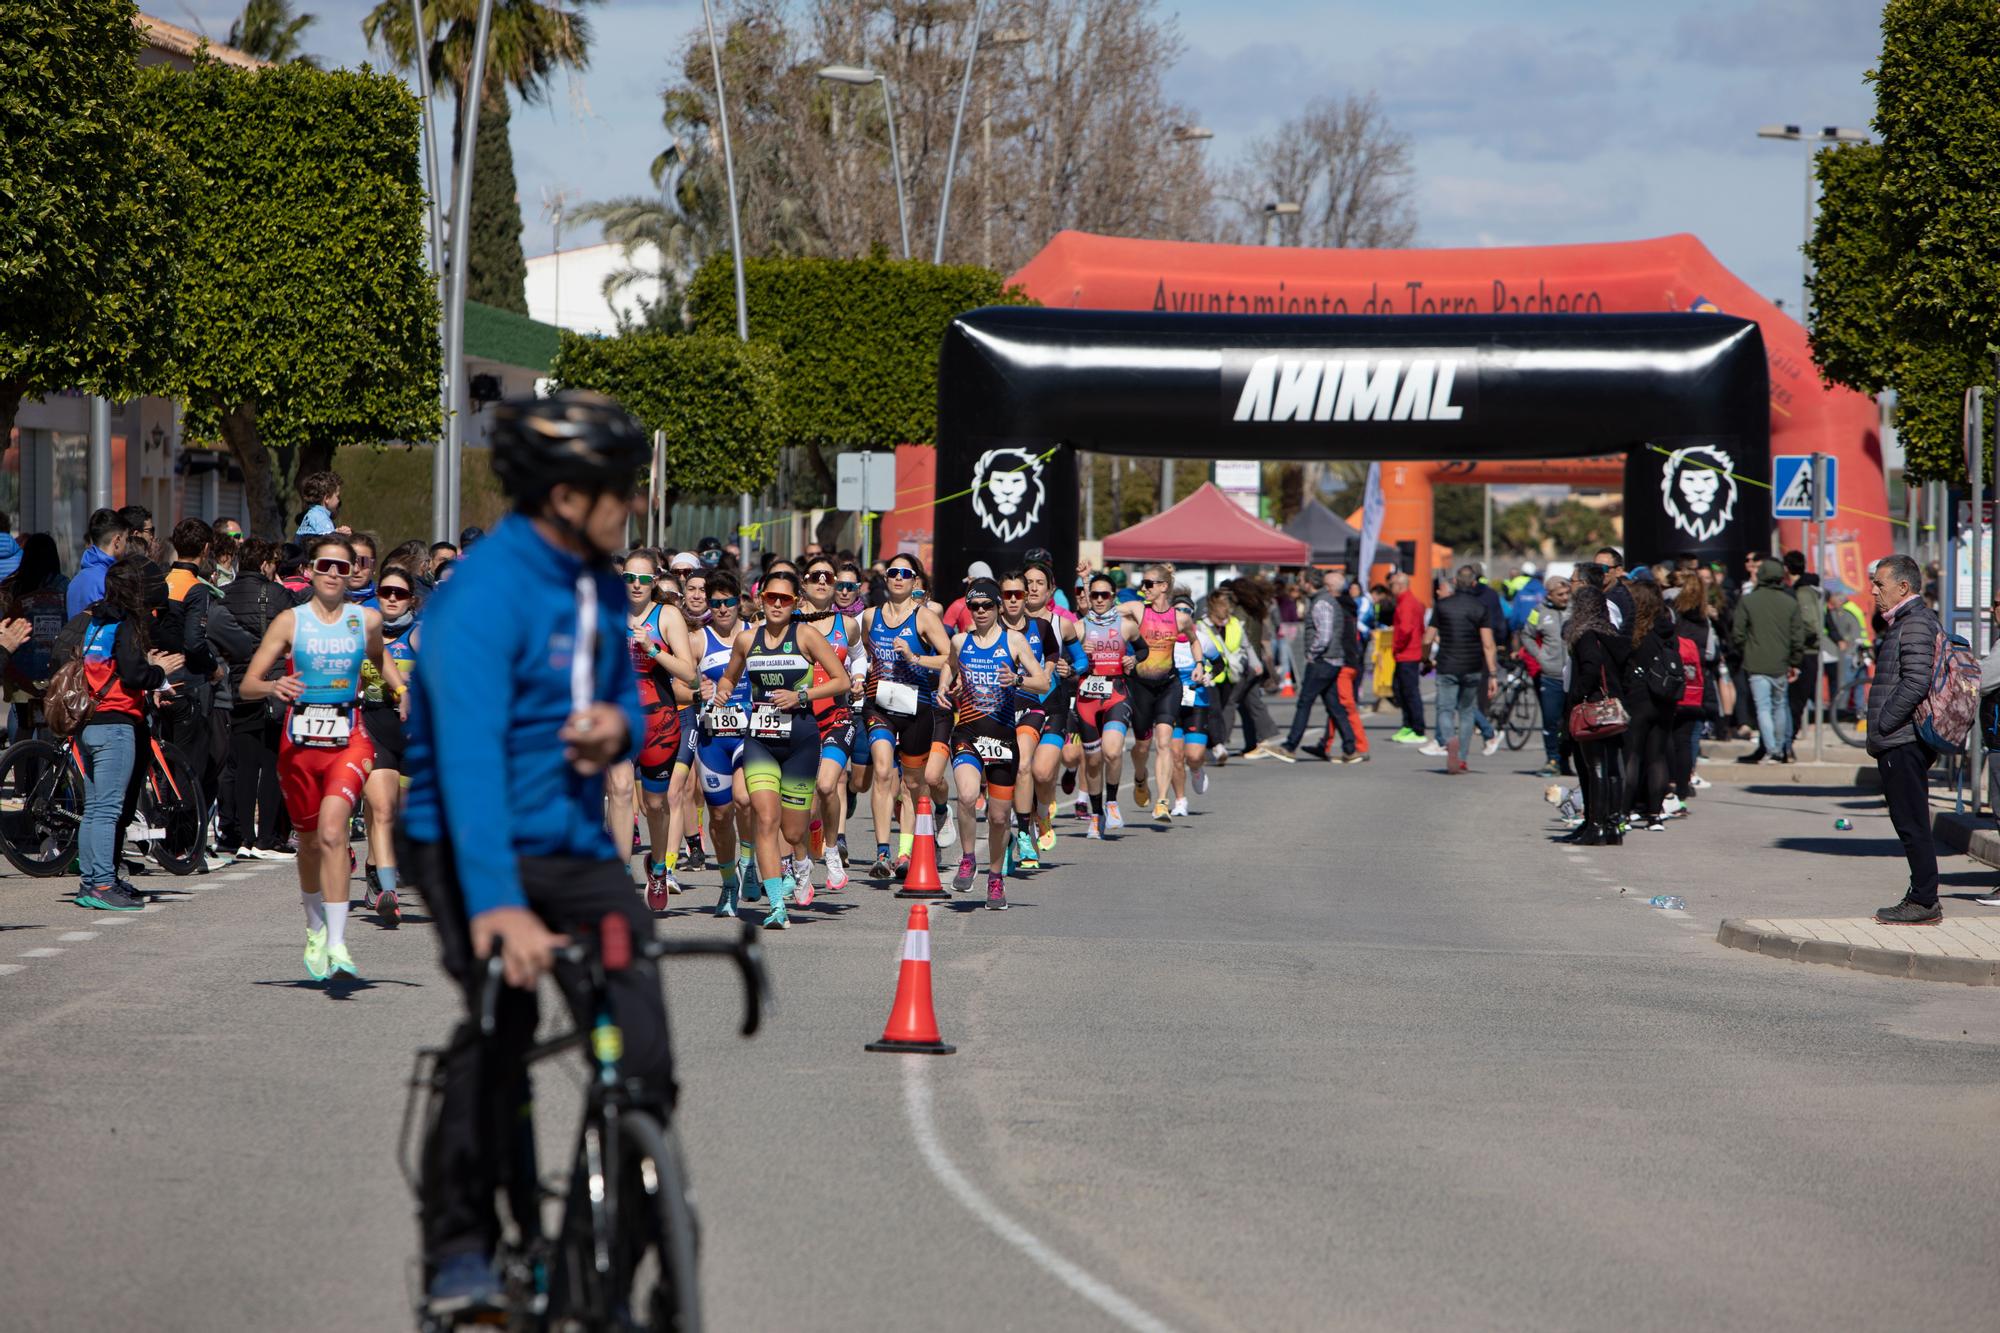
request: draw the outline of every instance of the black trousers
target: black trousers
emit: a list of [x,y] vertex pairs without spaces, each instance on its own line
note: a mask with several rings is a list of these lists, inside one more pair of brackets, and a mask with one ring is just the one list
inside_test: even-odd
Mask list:
[[1800,668],[1798,678],[1789,683],[1787,691],[1792,720],[1793,748],[1797,750],[1799,737],[1810,738],[1811,702],[1820,678],[1821,664],[1816,650]]
[[1350,726],[1339,701],[1337,689],[1340,666],[1324,661],[1313,661],[1307,665],[1297,696],[1295,711],[1286,742],[1286,749],[1298,749],[1309,725],[1313,704],[1317,702],[1323,705],[1330,720],[1336,723],[1346,751],[1351,751],[1354,744]]
[[236,704],[231,717],[231,747],[235,762],[234,823],[236,832],[245,845],[272,851],[283,843],[283,806],[278,774],[279,725],[269,718],[264,701]]
[[[529,1076],[518,1056],[533,1043],[540,1016],[534,991],[502,988],[493,1038],[479,1040],[476,1017],[485,967],[473,954],[466,905],[448,847],[399,840],[399,859],[434,914],[443,965],[465,995],[468,1017],[456,1028],[442,1063],[442,1091],[422,1158],[422,1232],[428,1259],[471,1251],[491,1254],[501,1231],[495,1204],[503,1158],[521,1159],[517,1129],[533,1099]],[[623,915],[636,942],[654,938],[653,923],[622,862],[523,857],[518,864],[527,905],[552,929],[575,938],[593,935],[606,915]],[[627,970],[611,975],[608,986],[613,1015],[625,1039],[620,1071],[643,1105],[666,1122],[676,1101],[669,1032],[658,964],[635,959]],[[555,974],[576,1023],[587,1027],[596,1017],[586,1012],[582,970],[559,964]]]
[[1626,781],[1628,811],[1636,816],[1660,815],[1668,781],[1667,743],[1671,720],[1662,716],[1651,698],[1641,700],[1627,699],[1630,724],[1624,738],[1623,764]]
[[1667,742],[1668,785],[1684,802],[1693,796],[1692,780],[1694,765],[1694,737],[1703,719],[1698,715],[1680,712],[1674,718]]
[[1890,819],[1903,847],[1911,876],[1907,897],[1921,905],[1932,906],[1938,902],[1939,873],[1932,831],[1927,774],[1937,754],[1919,741],[1893,747],[1877,756],[1877,763]]
[[1421,663],[1416,661],[1405,662],[1398,660],[1395,666],[1392,685],[1397,702],[1402,709],[1404,727],[1421,735],[1426,731],[1421,691]]
[[1595,826],[1607,832],[1614,830],[1625,809],[1623,764],[1624,739],[1622,735],[1595,741],[1577,741],[1577,762],[1584,802],[1584,824]]

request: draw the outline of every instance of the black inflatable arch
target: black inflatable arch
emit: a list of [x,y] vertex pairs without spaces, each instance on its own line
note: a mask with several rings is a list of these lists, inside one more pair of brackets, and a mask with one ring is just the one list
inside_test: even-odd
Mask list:
[[1769,491],[1736,481],[1770,474],[1767,364],[1760,331],[1753,321],[1716,314],[1393,316],[1231,316],[1006,307],[975,310],[952,321],[940,351],[937,494],[934,565],[939,592],[955,589],[973,559],[1002,568],[1035,546],[1052,550],[1062,571],[1074,566],[1080,500],[1074,451],[1198,459],[1521,459],[1625,454],[1625,539],[1633,561],[1687,554],[1726,559],[1768,542]]

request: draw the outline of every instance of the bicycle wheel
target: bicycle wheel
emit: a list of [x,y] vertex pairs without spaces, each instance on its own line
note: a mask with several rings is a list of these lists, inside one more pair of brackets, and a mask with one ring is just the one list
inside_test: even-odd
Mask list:
[[66,748],[41,739],[21,741],[0,754],[0,850],[19,871],[34,877],[54,877],[70,869],[75,860],[85,797],[83,779]]
[[1540,727],[1539,704],[1537,696],[1526,683],[1514,687],[1508,697],[1504,723],[1506,744],[1509,750],[1520,750]]
[[207,823],[207,808],[196,772],[176,746],[161,742],[158,754],[165,762],[152,762],[140,793],[139,812],[147,827],[161,834],[149,841],[150,852],[165,872],[178,876],[194,874],[202,863]]
[[1832,703],[1828,710],[1828,719],[1836,736],[1850,746],[1865,746],[1867,735],[1867,698],[1869,677],[1861,676],[1836,692]]
[[698,1224],[692,1209],[683,1154],[676,1134],[645,1113],[626,1112],[621,1118],[628,1163],[637,1167],[627,1175],[638,1181],[638,1190],[626,1189],[619,1221],[638,1257],[628,1273],[631,1284],[628,1307],[639,1322],[635,1326],[660,1333],[698,1333],[702,1326],[698,1271]]

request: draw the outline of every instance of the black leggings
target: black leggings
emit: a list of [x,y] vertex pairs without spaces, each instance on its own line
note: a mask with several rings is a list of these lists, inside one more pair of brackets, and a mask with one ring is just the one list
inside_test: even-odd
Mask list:
[[1627,705],[1632,722],[1624,738],[1624,768],[1627,775],[1628,810],[1636,817],[1652,817],[1662,813],[1662,801],[1667,789],[1668,774],[1667,743],[1672,721],[1661,716],[1648,699],[1635,707]]
[[1594,826],[1606,832],[1614,831],[1625,807],[1623,765],[1624,739],[1622,735],[1598,741],[1577,741],[1578,767],[1584,800],[1584,817],[1586,826]]
[[1690,799],[1693,793],[1691,782],[1694,764],[1694,736],[1702,720],[1699,715],[1682,712],[1675,717],[1667,743],[1667,761],[1670,788],[1684,801]]
[[279,737],[278,723],[270,719],[263,700],[235,705],[231,720],[231,746],[235,761],[235,830],[248,846],[273,851],[283,842],[282,821],[283,804],[277,765]]
[[[427,1260],[474,1250],[490,1254],[500,1235],[495,1203],[502,1159],[520,1148],[514,1129],[532,1098],[529,1074],[517,1057],[533,1043],[540,1016],[535,992],[507,987],[500,992],[494,1037],[480,1041],[473,1016],[462,1019],[442,1060],[442,1094],[421,1155],[422,1233]],[[626,919],[635,943],[654,938],[653,922],[621,861],[522,857],[517,862],[526,903],[550,928],[575,937],[595,934],[603,918],[615,912]],[[630,967],[609,976],[611,1009],[625,1041],[619,1072],[637,1089],[639,1103],[666,1124],[675,1101],[669,1033],[658,964],[635,958]],[[447,846],[399,841],[399,862],[424,889],[425,901],[435,915],[442,965],[463,990],[469,1015],[476,1013],[485,969],[472,955],[466,905]],[[560,963],[554,971],[576,1023],[587,1026],[595,1016],[581,1011],[583,978],[580,969]],[[533,1172],[519,1168],[515,1176],[533,1183]]]

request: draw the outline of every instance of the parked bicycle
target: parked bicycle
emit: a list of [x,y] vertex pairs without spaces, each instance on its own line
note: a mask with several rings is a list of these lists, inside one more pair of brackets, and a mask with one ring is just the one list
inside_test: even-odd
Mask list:
[[[475,1325],[568,1333],[698,1332],[703,1327],[697,1269],[698,1233],[681,1148],[673,1128],[640,1109],[618,1070],[623,1038],[612,1017],[606,977],[631,965],[632,960],[706,954],[735,960],[746,996],[742,1036],[756,1033],[770,992],[757,927],[746,921],[736,937],[677,937],[635,944],[624,916],[605,916],[597,936],[557,951],[558,959],[584,968],[588,1025],[534,1045],[521,1058],[528,1067],[575,1050],[588,1050],[590,1076],[566,1189],[538,1179],[531,1104],[517,1120],[515,1147],[502,1166],[500,1191],[512,1229],[503,1239],[497,1260],[505,1294],[503,1308],[439,1314],[417,1299],[417,1327],[425,1333]],[[445,1049],[418,1051],[402,1126],[401,1167],[414,1193],[421,1187],[413,1149],[428,1139],[441,1105]],[[493,958],[482,984],[477,1041],[492,1039],[503,975],[498,957]]]
[[1539,696],[1534,680],[1522,666],[1513,662],[1503,662],[1500,667],[1492,710],[1489,716],[1502,731],[1508,750],[1520,750],[1541,728]]
[[1854,648],[1852,662],[1847,664],[1846,679],[1832,686],[1827,706],[1827,717],[1837,737],[1848,745],[1865,746],[1867,736],[1867,701],[1873,674],[1873,653],[1871,645],[1863,644]]
[[[74,872],[85,800],[82,748],[75,738],[62,742],[37,737],[19,741],[0,755],[0,851],[19,871],[39,878]],[[135,814],[126,836],[128,850],[138,847],[170,875],[190,875],[202,866],[209,813],[196,770],[177,747],[153,737]]]

